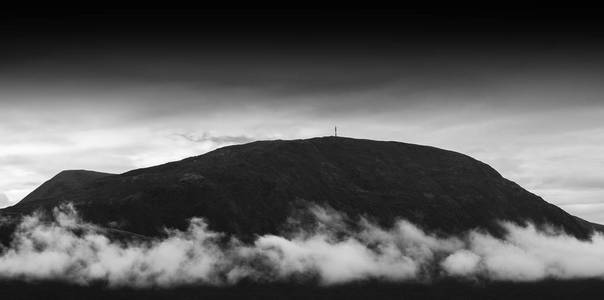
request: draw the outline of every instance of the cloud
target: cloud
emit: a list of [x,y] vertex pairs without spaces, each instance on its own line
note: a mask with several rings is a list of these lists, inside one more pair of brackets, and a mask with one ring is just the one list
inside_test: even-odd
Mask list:
[[196,143],[212,142],[213,143],[225,145],[226,144],[242,144],[251,142],[255,140],[254,138],[242,135],[235,136],[223,135],[213,135],[205,131],[201,136],[196,135],[187,133],[177,134],[176,135],[188,141]]
[[371,279],[397,282],[414,280],[427,281],[438,277],[487,278],[494,280],[532,281],[550,278],[565,279],[604,277],[604,236],[597,234],[589,241],[579,240],[550,228],[540,232],[533,226],[522,227],[508,223],[502,223],[509,233],[503,240],[474,230],[458,237],[436,237],[405,221],[399,221],[391,228],[382,228],[361,218],[358,229],[352,229],[345,225],[346,216],[326,208],[312,207],[311,211],[315,218],[315,224],[306,229],[288,234],[259,236],[253,243],[246,244],[234,238],[209,230],[203,219],[194,218],[186,231],[168,230],[163,238],[123,241],[112,239],[110,231],[81,220],[70,205],[55,209],[51,218],[38,213],[23,218],[17,228],[12,243],[0,252],[0,278],[31,280],[61,280],[84,285],[94,282],[105,282],[111,286],[164,287],[195,284],[210,285],[228,285],[244,280],[263,282],[274,282],[295,280],[317,282],[322,285],[340,284]]
[[449,274],[459,276],[465,276],[473,274],[477,268],[481,260],[480,256],[468,250],[463,249],[456,252],[448,256],[441,264],[442,266]]
[[494,238],[487,235],[475,232],[470,233],[465,247],[448,256],[442,264],[445,270],[452,274],[466,275],[471,274],[489,277],[493,279],[504,280],[526,281],[539,280],[549,278],[567,279],[580,278],[604,278],[604,237],[601,233],[594,235],[590,241],[582,241],[559,232],[551,231],[539,231],[533,226],[521,227],[507,223],[503,224],[509,233],[504,240]]
[[12,205],[12,203],[9,199],[5,194],[0,192],[0,208],[8,207],[8,206]]

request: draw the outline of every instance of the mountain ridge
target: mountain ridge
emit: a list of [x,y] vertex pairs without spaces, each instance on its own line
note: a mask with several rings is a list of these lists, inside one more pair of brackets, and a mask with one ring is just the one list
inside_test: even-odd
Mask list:
[[24,203],[43,200],[43,199],[57,196],[61,194],[70,192],[70,191],[82,188],[87,184],[99,178],[109,176],[114,174],[100,172],[88,170],[79,169],[77,170],[63,170],[37,188],[20,201]]
[[87,173],[80,185],[70,185],[59,193],[43,193],[37,190],[15,205],[0,212],[15,214],[26,214],[40,208],[49,209],[63,202],[72,202],[85,219],[102,225],[119,224],[119,229],[147,236],[159,235],[164,227],[185,228],[190,217],[205,217],[212,229],[244,237],[279,232],[291,213],[308,203],[331,207],[354,218],[367,217],[384,226],[390,225],[397,219],[402,218],[438,233],[455,234],[476,228],[486,230],[494,234],[502,234],[498,221],[528,222],[554,225],[579,238],[587,238],[595,230],[601,230],[601,226],[571,215],[501,176],[495,169],[467,155],[433,147],[390,141],[379,141],[338,137],[320,137],[308,139],[260,141],[220,148],[201,155],[152,167],[133,170],[121,174]]

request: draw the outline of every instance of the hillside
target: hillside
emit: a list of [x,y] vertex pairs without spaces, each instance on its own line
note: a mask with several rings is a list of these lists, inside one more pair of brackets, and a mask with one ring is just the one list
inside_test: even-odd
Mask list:
[[46,199],[56,198],[83,188],[89,183],[100,178],[112,175],[113,174],[84,170],[67,170],[61,172],[46,182],[22,199],[19,203],[26,203],[42,201]]
[[301,140],[261,141],[221,148],[206,154],[158,166],[135,170],[119,175],[78,171],[62,172],[14,206],[1,211],[8,214],[25,214],[39,208],[50,208],[62,202],[73,202],[85,219],[97,223],[148,236],[158,235],[164,227],[185,228],[189,217],[200,216],[206,218],[211,228],[246,238],[259,234],[278,232],[291,214],[310,203],[330,206],[353,217],[365,216],[387,226],[398,218],[404,218],[427,229],[446,234],[453,234],[475,228],[481,228],[496,234],[502,233],[496,221],[506,220],[521,223],[529,221],[539,224],[551,224],[583,239],[591,233],[595,225],[575,217],[506,179],[491,167],[466,155],[432,147],[395,142],[365,140],[337,137],[323,137]]

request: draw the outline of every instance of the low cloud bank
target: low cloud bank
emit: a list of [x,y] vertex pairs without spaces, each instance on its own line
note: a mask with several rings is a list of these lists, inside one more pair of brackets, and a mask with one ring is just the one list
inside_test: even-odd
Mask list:
[[200,218],[192,219],[187,231],[167,230],[165,238],[143,241],[121,241],[110,238],[106,230],[81,220],[70,205],[55,209],[53,217],[49,219],[37,214],[25,217],[18,226],[10,246],[0,250],[0,278],[31,280],[63,280],[80,284],[95,282],[107,282],[110,286],[167,287],[188,284],[227,285],[246,280],[261,282],[292,281],[315,281],[323,285],[338,284],[370,279],[389,281],[429,280],[441,277],[483,278],[497,280],[530,281],[549,278],[566,279],[604,277],[604,236],[597,234],[589,241],[583,241],[553,230],[540,231],[533,226],[522,227],[508,223],[501,224],[509,231],[504,240],[474,230],[458,237],[439,238],[406,221],[399,221],[391,228],[383,228],[363,219],[356,230],[345,226],[345,216],[330,209],[318,207],[309,208],[317,221],[312,230],[308,229],[281,236],[275,235],[260,236],[250,245],[208,229],[207,224]]

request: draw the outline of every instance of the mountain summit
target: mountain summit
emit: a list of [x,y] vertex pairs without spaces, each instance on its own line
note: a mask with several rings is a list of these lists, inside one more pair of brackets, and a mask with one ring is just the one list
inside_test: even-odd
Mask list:
[[190,217],[204,217],[213,229],[244,237],[278,232],[292,212],[307,202],[331,207],[352,217],[364,216],[386,226],[400,217],[428,229],[445,234],[455,234],[471,229],[480,228],[496,234],[501,233],[498,221],[527,222],[552,225],[578,237],[585,238],[598,226],[573,216],[504,178],[490,166],[463,154],[431,147],[404,143],[367,140],[338,137],[322,137],[300,140],[261,141],[221,148],[203,155],[153,167],[135,170],[117,175],[79,171],[62,173],[44,184],[15,206],[0,211],[12,214],[26,214],[38,209],[48,209],[62,202],[72,202],[86,220],[108,226],[115,226],[134,233],[151,236],[159,234],[164,227],[185,228]]

